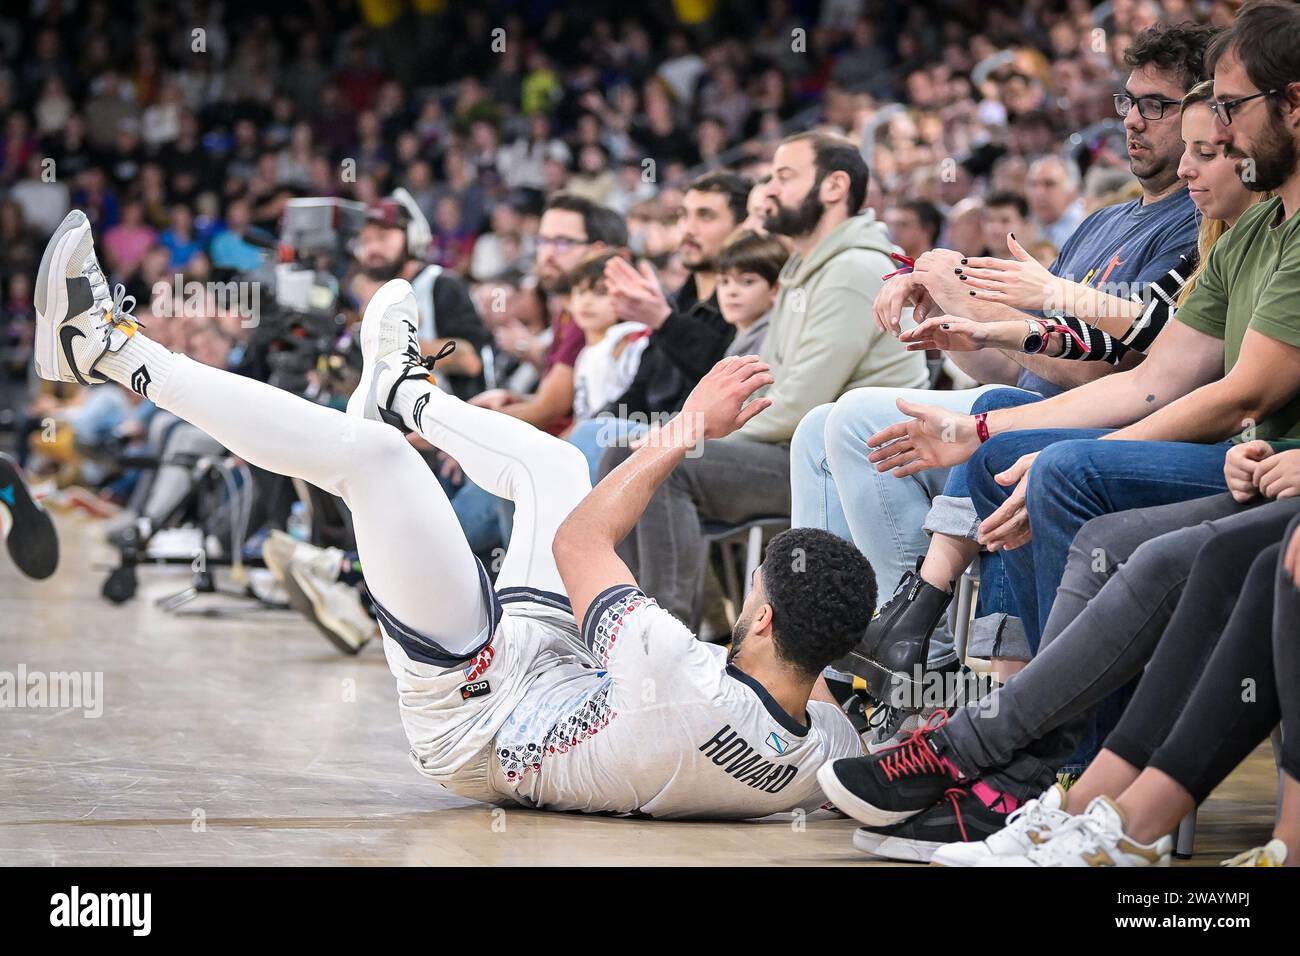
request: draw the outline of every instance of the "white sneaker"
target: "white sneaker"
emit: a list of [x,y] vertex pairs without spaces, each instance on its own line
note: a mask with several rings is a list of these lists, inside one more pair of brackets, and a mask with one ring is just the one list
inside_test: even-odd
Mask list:
[[354,655],[378,633],[378,627],[361,606],[356,588],[338,582],[339,564],[342,552],[337,549],[321,549],[301,543],[289,565],[285,584],[292,605],[297,607],[305,603],[307,616],[336,648],[345,654]]
[[426,358],[421,355],[418,333],[419,320],[417,303],[411,284],[403,279],[394,279],[384,284],[372,297],[365,311],[360,332],[363,369],[357,386],[347,403],[348,414],[394,425],[405,433],[410,431],[400,417],[391,410],[398,386],[407,379],[421,378],[435,384],[432,371],[435,362],[454,350],[454,343],[448,343],[437,356]]
[[1090,802],[1084,814],[1071,817],[1064,823],[1054,828],[1041,841],[1022,854],[986,857],[974,865],[981,866],[1050,867],[1137,867],[1170,865],[1174,840],[1166,834],[1153,844],[1144,845],[1131,840],[1124,832],[1125,823],[1119,808],[1106,796],[1098,796]]
[[[103,354],[119,350],[140,326],[131,314],[136,302],[119,283],[112,291],[95,255],[90,222],[80,210],[73,210],[67,215],[46,245],[33,292],[37,321],[34,355],[37,372],[44,379],[90,385],[109,381],[93,370]],[[132,388],[143,395],[148,373],[141,368],[144,381],[130,383]]]
[[301,542],[283,530],[273,529],[263,543],[262,556],[264,562],[280,584],[285,584],[288,577],[288,565]]
[[[262,556],[267,567],[284,589],[287,601],[291,608],[309,620],[315,621],[314,608],[308,595],[293,578],[291,569],[294,558],[301,548],[307,562],[313,563],[307,553],[325,550],[332,550],[337,558],[342,553],[335,549],[318,549],[278,529],[272,531],[263,544]],[[337,579],[337,562],[334,571],[321,576],[327,583]]]
[[1257,847],[1239,854],[1228,860],[1223,861],[1218,865],[1229,867],[1284,867],[1288,852],[1286,844],[1281,839],[1273,839],[1261,847]]
[[982,841],[949,843],[938,848],[931,859],[931,864],[950,867],[969,867],[978,865],[984,858],[1024,854],[1044,840],[1057,827],[1072,819],[1063,809],[1065,792],[1058,784],[1054,784],[1038,798],[1028,801],[1008,816],[1006,827]]

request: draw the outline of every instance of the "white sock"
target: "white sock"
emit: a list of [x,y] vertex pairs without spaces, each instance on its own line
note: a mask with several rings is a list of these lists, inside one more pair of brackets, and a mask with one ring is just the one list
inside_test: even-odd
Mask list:
[[[399,415],[406,426],[414,431],[421,431],[421,423],[417,417],[417,404],[419,415],[423,414],[427,399],[421,400],[429,391],[438,388],[423,377],[417,377],[405,381],[398,387],[390,410]],[[391,387],[392,376],[404,372],[406,368],[399,368],[392,371],[380,381],[378,392],[381,401]]]
[[96,371],[151,400],[157,402],[167,378],[175,365],[177,356],[161,345],[149,339],[142,333],[137,331],[118,351],[105,353],[96,366]]

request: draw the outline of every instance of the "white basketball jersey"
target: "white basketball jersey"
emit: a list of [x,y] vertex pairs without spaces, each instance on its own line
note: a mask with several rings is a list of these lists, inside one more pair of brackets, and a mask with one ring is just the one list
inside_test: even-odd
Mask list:
[[827,760],[861,755],[860,741],[848,719],[833,703],[808,702],[808,726],[801,726],[774,701],[760,683],[726,662],[724,648],[699,642],[685,626],[634,586],[621,586],[602,593],[590,610],[581,644],[569,616],[532,605],[507,605],[486,667],[474,666],[452,675],[452,682],[488,685],[488,693],[467,701],[452,700],[453,712],[408,714],[405,704],[416,702],[402,685],[402,710],[418,767],[455,790],[455,772],[492,738],[487,780],[494,795],[531,807],[674,818],[752,818],[798,809],[811,812],[825,803],[815,772]]

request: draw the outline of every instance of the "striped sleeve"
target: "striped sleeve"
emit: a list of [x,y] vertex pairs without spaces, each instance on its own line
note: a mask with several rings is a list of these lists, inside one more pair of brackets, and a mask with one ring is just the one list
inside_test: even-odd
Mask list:
[[1076,336],[1065,336],[1065,350],[1061,358],[1083,361],[1106,361],[1117,366],[1128,352],[1135,351],[1145,354],[1169,320],[1176,313],[1178,299],[1196,265],[1195,255],[1184,254],[1177,265],[1158,280],[1145,284],[1133,293],[1132,300],[1144,306],[1143,310],[1122,336],[1116,338],[1074,316],[1061,316],[1057,320],[1070,328]]

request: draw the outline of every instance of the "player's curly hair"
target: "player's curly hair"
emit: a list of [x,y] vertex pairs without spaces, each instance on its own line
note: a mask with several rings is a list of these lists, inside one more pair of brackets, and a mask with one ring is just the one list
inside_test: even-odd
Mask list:
[[821,529],[797,528],[780,533],[770,541],[762,567],[763,586],[773,611],[773,638],[778,657],[805,675],[818,675],[826,666],[848,653],[860,641],[876,607],[877,589],[874,571],[864,555],[849,541]]

